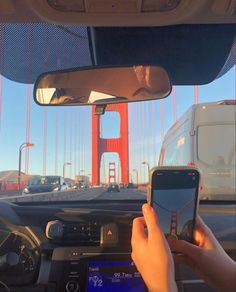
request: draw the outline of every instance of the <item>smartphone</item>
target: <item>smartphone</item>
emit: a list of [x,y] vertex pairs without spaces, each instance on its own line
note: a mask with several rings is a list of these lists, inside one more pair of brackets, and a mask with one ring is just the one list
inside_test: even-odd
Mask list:
[[195,221],[198,204],[199,173],[196,169],[187,167],[157,167],[151,170],[149,202],[154,209],[158,216],[159,221],[166,238],[180,239],[188,241],[192,243],[193,241],[193,233],[195,225]]

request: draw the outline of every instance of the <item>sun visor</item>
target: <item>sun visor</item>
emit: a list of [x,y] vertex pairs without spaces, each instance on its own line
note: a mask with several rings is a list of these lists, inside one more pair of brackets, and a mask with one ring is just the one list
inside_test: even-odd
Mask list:
[[126,65],[135,63],[156,64],[163,66],[170,75],[174,85],[184,85],[205,84],[210,82],[216,78],[225,64],[224,73],[234,65],[235,59],[230,54],[235,52],[231,50],[234,42],[235,34],[235,25],[224,25],[184,25],[160,27],[153,27],[113,28],[99,27],[91,29],[91,41],[95,50],[94,59],[96,63],[101,65],[120,64]]

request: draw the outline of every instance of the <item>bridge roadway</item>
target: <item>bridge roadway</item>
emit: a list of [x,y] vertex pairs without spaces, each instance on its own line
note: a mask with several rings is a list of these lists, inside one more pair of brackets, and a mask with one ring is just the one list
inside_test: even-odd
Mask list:
[[141,199],[146,199],[146,193],[140,190],[136,189],[121,189],[120,192],[107,192],[106,188],[97,187],[95,188],[84,189],[76,190],[71,190],[60,192],[55,192],[41,193],[24,195],[20,194],[11,194],[13,193],[5,194],[0,195],[0,200],[5,200],[11,202],[22,202],[31,201],[35,202],[44,201],[64,201],[87,200],[114,200]]

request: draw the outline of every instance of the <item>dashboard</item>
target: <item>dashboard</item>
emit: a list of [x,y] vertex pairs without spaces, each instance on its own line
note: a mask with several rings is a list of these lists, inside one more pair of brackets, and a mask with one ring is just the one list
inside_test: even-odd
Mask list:
[[[83,201],[77,202],[17,203],[0,202],[0,291],[25,292],[58,292],[65,291],[69,292],[126,291],[144,292],[146,289],[141,277],[131,259],[131,249],[130,242],[133,218],[141,215],[141,207],[144,201],[131,201],[117,201],[99,201],[89,202]],[[227,252],[232,258],[236,260],[235,234],[235,205],[229,202],[225,205],[208,202],[200,206],[200,214],[212,230]],[[191,270],[179,264],[176,268],[176,279],[179,291],[211,291],[209,287]]]

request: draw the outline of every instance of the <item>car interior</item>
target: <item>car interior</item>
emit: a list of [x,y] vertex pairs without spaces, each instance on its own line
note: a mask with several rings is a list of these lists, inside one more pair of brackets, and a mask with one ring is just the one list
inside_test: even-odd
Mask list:
[[[91,124],[91,120],[83,118],[83,114],[87,111],[93,115],[92,124],[102,117],[105,112],[112,111],[117,104],[137,107],[136,120],[144,118],[137,112],[149,102],[161,103],[177,86],[206,86],[232,71],[234,75],[234,84],[229,85],[235,90],[236,39],[235,34],[236,4],[234,0],[72,0],[8,0],[0,2],[0,75],[4,77],[4,82],[0,83],[0,92],[4,91],[4,83],[8,80],[21,85],[26,84],[27,88],[24,92],[28,97],[28,103],[18,102],[17,97],[7,99],[16,112],[11,115],[17,117],[17,110],[27,111],[32,106],[43,113],[47,110],[81,109],[81,125]],[[92,174],[91,183],[81,190],[69,189],[63,192],[53,192],[46,200],[41,194],[33,195],[21,192],[17,195],[7,197],[0,192],[0,291],[23,292],[64,292],[115,291],[115,277],[130,277],[128,286],[120,286],[119,291],[148,291],[131,258],[131,236],[133,219],[142,215],[141,208],[147,200],[146,192],[147,184],[137,185],[141,175],[133,166],[122,164],[119,176],[129,178],[115,182],[117,187],[116,191],[109,190],[109,182],[103,184],[99,177],[100,165]],[[203,200],[199,202],[199,214],[211,229],[228,255],[236,261],[236,247],[235,196],[229,199]],[[216,291],[210,287],[191,269],[181,264],[175,264],[175,277],[179,292]],[[90,157],[94,163],[97,149],[113,149],[126,143],[121,139],[116,145],[108,142],[101,142],[100,146],[93,146]],[[3,124],[0,143],[4,144],[4,135],[17,139],[18,135],[25,135],[25,130],[14,135],[11,126],[3,136]],[[37,136],[45,125],[39,116],[30,118],[34,123]],[[148,73],[150,84],[137,84],[139,70]],[[225,97],[215,92],[215,100],[232,99],[236,96]],[[94,98],[88,88],[93,88],[94,92],[103,92],[103,96]],[[6,116],[3,100],[0,116],[3,122]],[[63,140],[66,134],[63,128],[58,130],[58,136]],[[63,160],[63,175],[70,167],[69,163]],[[84,152],[92,146],[81,140]],[[113,169],[107,163],[105,167],[111,178]],[[104,289],[103,284],[112,274],[113,278]],[[85,167],[78,174],[90,173]],[[140,162],[142,169],[146,169],[147,163]],[[139,136],[138,122],[134,134]],[[48,158],[54,150],[48,147]],[[96,135],[93,127],[90,137]],[[1,159],[5,156],[3,147],[1,153]],[[150,121],[148,131],[154,127]],[[35,167],[35,175],[40,173]],[[159,77],[156,83],[154,75]],[[77,192],[81,194],[80,198],[76,196]],[[91,199],[86,195],[91,192]],[[171,109],[167,115],[172,116]],[[130,127],[128,135],[132,135]],[[132,156],[133,149],[128,155]],[[16,170],[18,161],[16,156]],[[13,169],[9,162],[9,169]],[[51,171],[50,175],[57,175]],[[61,161],[65,158],[57,158]]]

